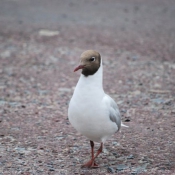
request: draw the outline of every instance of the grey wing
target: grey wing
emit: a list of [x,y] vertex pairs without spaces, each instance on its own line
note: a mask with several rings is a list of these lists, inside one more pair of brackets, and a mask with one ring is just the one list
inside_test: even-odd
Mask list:
[[121,124],[121,116],[117,105],[113,99],[109,96],[108,97],[110,101],[110,102],[109,117],[112,122],[115,122],[118,127],[118,132],[120,130]]

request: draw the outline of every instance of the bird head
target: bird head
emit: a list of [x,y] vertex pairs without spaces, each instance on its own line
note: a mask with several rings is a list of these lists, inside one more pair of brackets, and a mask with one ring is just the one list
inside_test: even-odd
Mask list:
[[101,57],[99,53],[93,50],[88,50],[84,52],[83,52],[80,57],[80,63],[74,70],[74,72],[80,70],[78,69],[82,69],[82,74],[86,76],[91,75],[92,75],[97,72],[97,71],[99,68],[101,64]]

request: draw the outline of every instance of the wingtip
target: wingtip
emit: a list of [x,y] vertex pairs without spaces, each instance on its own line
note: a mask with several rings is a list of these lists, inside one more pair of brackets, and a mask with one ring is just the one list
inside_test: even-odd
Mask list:
[[124,125],[122,122],[121,125],[123,127],[128,127],[130,126]]

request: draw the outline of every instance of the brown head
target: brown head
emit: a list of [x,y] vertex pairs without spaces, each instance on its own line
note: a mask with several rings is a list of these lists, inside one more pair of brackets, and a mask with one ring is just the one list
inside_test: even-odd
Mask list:
[[82,69],[82,74],[86,76],[92,75],[97,72],[98,68],[99,69],[101,62],[101,57],[99,53],[93,50],[88,50],[84,52],[83,52],[80,57],[80,65],[74,69],[74,72],[80,69]]

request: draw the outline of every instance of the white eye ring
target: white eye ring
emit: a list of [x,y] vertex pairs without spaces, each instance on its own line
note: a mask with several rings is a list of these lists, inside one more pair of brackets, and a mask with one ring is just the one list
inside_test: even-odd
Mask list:
[[90,60],[91,62],[95,61],[95,57],[91,57]]

